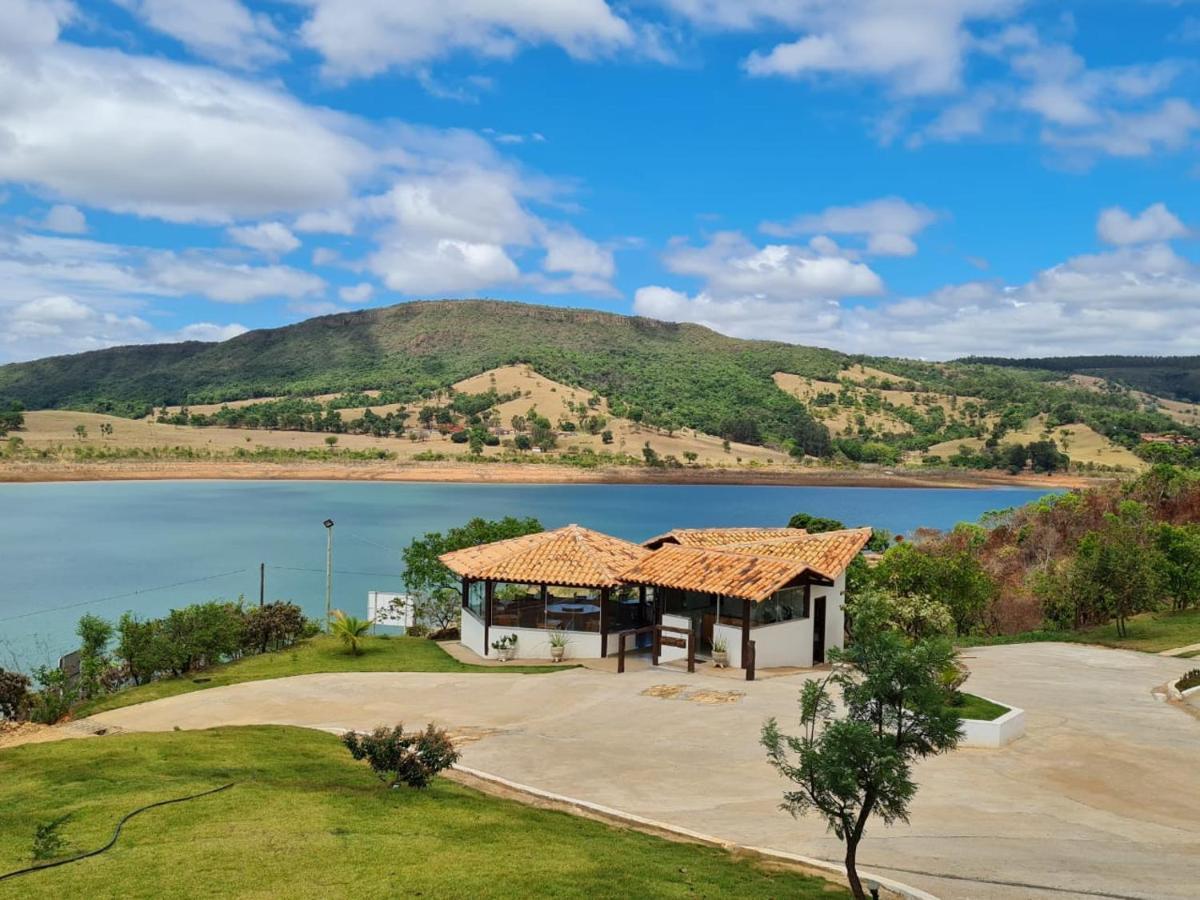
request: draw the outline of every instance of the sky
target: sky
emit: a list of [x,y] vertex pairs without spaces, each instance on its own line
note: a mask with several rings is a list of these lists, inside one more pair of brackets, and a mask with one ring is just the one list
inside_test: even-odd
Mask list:
[[1200,353],[1200,0],[496,0],[0,0],[0,363],[132,343],[222,339],[319,315],[416,299],[494,297],[700,323],[730,335],[928,359],[1097,353],[1192,354]]

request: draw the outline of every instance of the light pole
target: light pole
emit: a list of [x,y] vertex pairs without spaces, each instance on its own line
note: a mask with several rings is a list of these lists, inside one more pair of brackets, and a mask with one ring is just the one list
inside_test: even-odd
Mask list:
[[326,578],[326,584],[325,599],[327,632],[331,621],[332,578],[333,536],[334,520],[326,519],[323,523],[327,533]]

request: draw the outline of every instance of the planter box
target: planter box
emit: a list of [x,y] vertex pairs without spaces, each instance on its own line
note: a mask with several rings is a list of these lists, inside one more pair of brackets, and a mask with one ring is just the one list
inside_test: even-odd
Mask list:
[[[989,721],[970,719],[963,719],[964,737],[958,746],[982,748],[1002,748],[1024,735],[1026,727],[1026,712],[1022,709],[1009,706],[1009,711],[996,719]],[[1003,706],[1008,706],[990,698],[983,698]]]

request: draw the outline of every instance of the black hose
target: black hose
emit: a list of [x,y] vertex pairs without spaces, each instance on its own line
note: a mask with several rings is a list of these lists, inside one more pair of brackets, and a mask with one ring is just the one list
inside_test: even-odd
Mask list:
[[71,857],[0,874],[0,881],[37,871],[53,868],[96,856],[110,849],[117,841],[126,822],[142,812],[154,808],[187,801],[217,793],[232,787],[235,783],[229,783],[219,787],[188,796],[160,801],[143,806],[128,813],[118,822],[110,839],[105,845],[97,849]]

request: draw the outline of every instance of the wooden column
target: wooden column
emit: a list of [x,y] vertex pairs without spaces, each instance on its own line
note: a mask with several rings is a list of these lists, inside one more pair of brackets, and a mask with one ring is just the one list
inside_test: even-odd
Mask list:
[[484,657],[488,656],[488,651],[490,648],[489,632],[492,615],[492,607],[494,587],[494,582],[487,580],[485,584],[484,625]]
[[607,619],[608,609],[611,593],[611,589],[607,587],[601,589],[601,597],[599,623],[601,638],[601,658],[606,658],[607,654],[607,641],[608,623]]
[[743,599],[741,667],[746,669],[750,650],[750,632],[751,612],[752,602],[748,599]]

